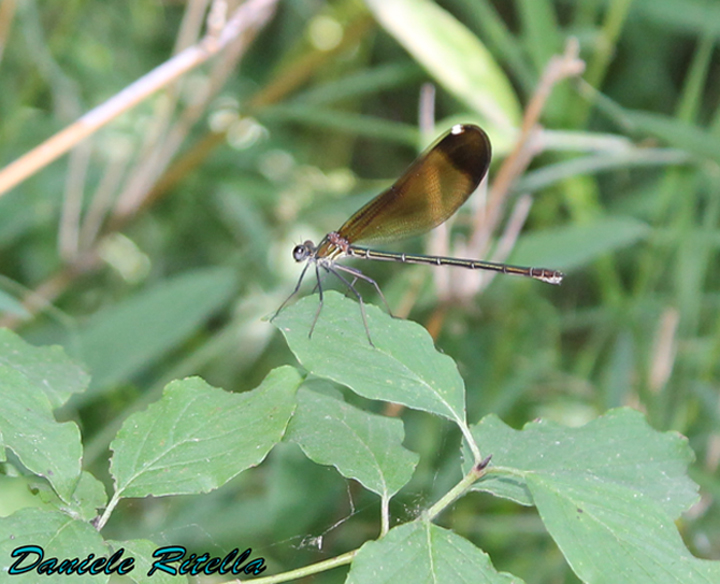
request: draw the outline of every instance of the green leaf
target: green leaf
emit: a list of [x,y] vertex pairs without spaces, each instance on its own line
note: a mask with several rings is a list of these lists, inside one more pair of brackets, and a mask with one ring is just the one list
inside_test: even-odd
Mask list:
[[352,563],[346,584],[394,584],[401,582],[446,584],[520,584],[520,580],[508,574],[496,572],[488,556],[469,541],[454,533],[427,522],[417,521],[391,529],[381,540],[368,542],[361,547]]
[[85,391],[89,383],[89,377],[78,365],[71,361],[60,346],[42,347],[35,347],[27,343],[15,333],[6,329],[0,329],[0,365],[4,365],[17,370],[25,376],[35,389],[45,393],[53,409],[58,408],[66,402],[72,394]]
[[465,424],[465,395],[463,381],[453,360],[435,349],[433,340],[424,328],[413,322],[393,318],[374,306],[365,304],[368,328],[374,346],[369,343],[358,303],[331,291],[324,294],[324,303],[311,339],[308,335],[318,309],[318,296],[307,297],[284,309],[273,322],[281,330],[294,354],[306,369],[319,377],[326,378],[348,387],[364,397],[403,404],[411,408],[429,412],[448,418],[461,426]]
[[[158,558],[154,558],[153,554],[160,546],[153,542],[148,540],[132,540],[122,541],[108,540],[106,543],[112,550],[125,549],[125,556],[130,556],[135,558],[135,569],[124,577],[122,581],[129,580],[141,584],[176,584],[181,581],[186,581],[161,570],[157,570],[150,576],[147,575],[153,564]],[[178,567],[177,563],[172,567]]]
[[706,33],[714,37],[720,35],[720,4],[703,0],[667,0],[660,2],[653,0],[636,0],[633,4],[633,12],[636,18],[647,18],[648,24],[658,28],[658,30],[669,28],[668,35],[687,34],[697,38]]
[[31,379],[19,370],[7,365],[0,365],[0,436],[5,447],[10,448],[26,468],[33,473],[43,477],[51,484],[60,498],[68,503],[79,479],[81,468],[82,448],[79,429],[74,422],[58,423],[53,417],[51,404],[46,394],[38,384],[36,379]]
[[4,291],[0,289],[0,313],[7,313],[14,316],[18,316],[24,319],[31,316],[28,310],[24,307],[22,303],[12,296]]
[[509,81],[490,53],[475,35],[445,10],[428,0],[368,0],[367,4],[383,27],[445,88],[500,129],[507,131],[518,126],[521,118],[520,105]]
[[233,270],[225,268],[210,268],[191,271],[166,281],[94,316],[80,333],[82,355],[93,377],[92,387],[96,390],[116,384],[139,372],[185,339],[194,331],[214,312],[227,303],[237,286]]
[[603,255],[627,247],[649,235],[650,229],[648,225],[630,217],[608,217],[586,224],[576,225],[539,232],[531,233],[520,238],[511,256],[511,262],[519,264],[541,266],[570,270],[584,266]]
[[41,507],[48,499],[52,498],[53,502],[50,509],[57,510],[58,502],[58,497],[47,483],[34,475],[7,476],[4,472],[0,474],[0,517],[5,517],[21,509],[32,507]]
[[98,509],[104,508],[107,503],[107,495],[104,484],[88,472],[83,471],[72,497],[72,505],[67,512],[77,514],[78,518],[89,521],[98,516]]
[[302,387],[298,393],[298,407],[289,425],[285,439],[297,443],[309,458],[319,464],[334,466],[345,477],[357,480],[367,488],[384,498],[390,498],[409,481],[420,456],[403,448],[404,430],[402,420],[367,413],[333,397],[315,392]]
[[412,82],[422,81],[425,77],[424,72],[415,63],[403,62],[385,64],[370,68],[357,71],[353,70],[341,77],[307,89],[297,95],[293,101],[299,103],[321,105],[348,100],[356,100],[360,97],[379,93],[383,91],[395,90]]
[[601,484],[618,485],[639,496],[647,497],[673,517],[677,517],[697,500],[697,487],[686,475],[687,467],[693,456],[686,439],[673,432],[660,433],[650,428],[640,413],[630,409],[617,409],[580,428],[565,428],[543,421],[527,424],[522,431],[513,430],[491,414],[471,429],[485,456],[492,454],[492,468],[500,467],[474,486],[474,490],[482,490],[528,505],[534,504],[525,480],[531,476],[541,476],[547,481],[562,481],[563,486],[577,480],[577,488],[587,484],[588,476]]
[[639,167],[683,165],[688,165],[694,161],[691,155],[684,150],[665,148],[633,148],[622,149],[617,152],[600,152],[591,154],[587,156],[581,156],[546,165],[534,170],[529,171],[515,182],[512,188],[513,192],[535,192],[550,187],[574,177],[613,171],[624,171]]
[[[633,582],[651,582],[655,584],[707,584],[720,581],[720,562],[711,562],[693,557],[686,548],[673,521],[659,507],[655,499],[625,485],[607,482],[601,477],[593,477],[588,473],[580,480],[566,476],[554,477],[544,474],[529,474],[527,483],[544,523],[578,577],[585,582],[600,583]],[[642,451],[643,443],[634,446]]]
[[[22,191],[18,189],[0,198],[0,244],[6,249],[24,235],[33,230],[49,224],[51,217],[58,217],[59,205],[62,194],[38,189],[34,192],[29,189]],[[10,161],[5,158],[3,165]]]
[[294,122],[313,126],[317,128],[325,128],[337,132],[346,132],[354,135],[396,142],[416,148],[418,144],[418,132],[417,128],[408,124],[370,116],[335,110],[317,105],[307,105],[303,103],[273,105],[263,109],[261,117],[263,121],[278,123]]
[[[8,477],[0,474],[0,490],[3,494],[2,502],[4,508],[0,510],[0,516],[8,515],[20,509],[28,507],[36,507],[51,511],[60,511],[67,514],[72,518],[90,522],[99,516],[98,510],[104,508],[107,504],[107,496],[104,484],[88,472],[83,471],[69,501],[62,501],[52,487],[41,477],[29,474],[19,477]],[[24,492],[17,492],[20,487]]]
[[542,72],[552,57],[562,51],[562,33],[555,16],[555,8],[552,3],[547,0],[518,0],[517,5],[518,17],[521,23],[522,35],[529,57],[533,60],[536,72]]
[[706,158],[716,162],[720,161],[720,138],[708,130],[689,123],[683,120],[652,112],[632,111],[625,111],[633,125],[635,130],[649,133],[675,147],[688,151],[702,158]]
[[686,439],[673,432],[659,433],[649,427],[640,413],[629,409],[617,409],[580,428],[562,428],[542,421],[529,424],[521,431],[512,430],[494,416],[488,416],[472,430],[484,453],[493,455],[489,474],[473,487],[525,504],[535,504],[545,524],[579,577],[585,582],[623,582],[684,583],[720,581],[720,565],[695,559],[685,548],[672,520],[697,500],[697,487],[686,475],[687,465],[694,458]]
[[[81,576],[60,574],[40,575],[35,571],[9,576],[5,570],[18,559],[10,556],[13,550],[24,545],[34,545],[42,547],[44,551],[44,562],[54,557],[60,560],[78,558],[82,560],[92,553],[97,558],[110,555],[98,531],[89,523],[72,519],[64,513],[33,508],[25,508],[8,517],[0,518],[0,568],[4,573],[3,580],[17,584],[36,584],[40,582],[51,584],[64,584],[81,581],[100,584],[108,581],[109,576],[105,574],[94,575],[86,574]],[[20,567],[28,565],[39,556],[35,554],[29,554]]]
[[295,405],[295,393],[302,379],[296,369],[286,366],[272,371],[257,389],[240,394],[233,394],[210,386],[199,377],[175,381],[166,386],[162,398],[144,411],[129,416],[110,447],[113,452],[111,471],[116,483],[116,496],[138,497],[207,492],[217,488],[244,470],[260,463],[282,437]]
[[517,24],[515,19],[508,21],[504,19],[506,15],[500,6],[496,6],[487,0],[454,0],[450,5],[461,21],[472,29],[477,30],[480,37],[493,54],[503,63],[512,75],[513,79],[522,87],[524,94],[529,95],[533,92],[537,83],[537,75],[533,70],[525,49],[518,40],[517,33]]

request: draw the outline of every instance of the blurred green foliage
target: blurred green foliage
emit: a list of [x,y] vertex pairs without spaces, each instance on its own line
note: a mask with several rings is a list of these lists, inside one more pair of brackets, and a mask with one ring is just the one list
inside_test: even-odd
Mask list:
[[[561,53],[568,37],[577,37],[587,68],[582,81],[566,81],[554,89],[540,120],[556,139],[514,186],[513,197],[530,191],[535,201],[513,259],[569,271],[561,288],[500,276],[467,306],[449,306],[436,345],[457,361],[466,386],[469,421],[493,412],[515,428],[540,415],[572,426],[588,422],[612,407],[628,404],[645,412],[651,427],[684,433],[698,457],[692,474],[705,498],[679,525],[687,546],[698,556],[720,560],[720,377],[720,302],[717,248],[720,244],[720,131],[717,40],[720,35],[720,4],[698,0],[515,1],[451,0],[430,3],[429,25],[381,13],[383,2],[337,1],[285,0],[191,130],[167,175],[161,172],[152,184],[165,184],[154,201],[103,243],[101,268],[69,280],[54,303],[17,327],[31,343],[59,343],[91,367],[91,394],[61,411],[62,417],[79,421],[87,448],[84,466],[96,476],[107,478],[107,447],[125,416],[157,398],[167,380],[196,373],[215,386],[240,391],[257,386],[271,368],[294,360],[281,337],[262,317],[271,313],[292,289],[299,270],[289,255],[294,244],[328,233],[403,170],[427,140],[417,129],[422,83],[435,82],[438,129],[459,120],[492,124],[465,84],[494,98],[510,91],[517,103],[498,106],[514,124],[513,108],[527,106],[550,56]],[[0,45],[0,166],[9,163],[171,56],[186,3],[143,0],[115,3],[92,0],[20,1]],[[295,445],[281,444],[263,465],[207,496],[123,502],[107,527],[107,535],[223,549],[247,542],[271,564],[289,569],[348,550],[377,535],[377,499],[332,471],[307,461]],[[23,317],[18,300],[63,269],[57,238],[63,202],[79,180],[87,213],[98,196],[113,197],[139,164],[165,97],[159,94],[129,112],[90,139],[86,163],[55,162],[0,198],[0,310]],[[534,513],[479,494],[463,499],[439,521],[489,552],[495,565],[532,583],[575,581]],[[406,447],[421,455],[412,483],[393,501],[392,514],[404,520],[430,504],[461,476],[455,461],[460,437],[442,419],[405,411]],[[481,88],[445,78],[441,72],[475,72],[472,49],[460,46],[469,61],[434,65],[418,34],[432,35],[437,12],[461,25],[498,66],[495,85]],[[411,305],[410,319],[426,324],[438,305],[428,267],[362,266],[380,284],[395,311]],[[183,106],[208,84],[207,67],[191,73],[178,94]],[[511,132],[495,122],[496,157],[490,180],[509,149]],[[626,141],[599,148],[595,140],[611,135]],[[342,582],[342,576],[330,572],[315,581]],[[428,46],[449,41],[428,36]],[[383,404],[367,403],[368,408],[381,413]]]

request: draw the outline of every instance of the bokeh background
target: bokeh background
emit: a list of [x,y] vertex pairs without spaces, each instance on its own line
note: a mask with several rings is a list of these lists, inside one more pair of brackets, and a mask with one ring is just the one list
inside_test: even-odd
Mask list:
[[[619,405],[641,409],[655,429],[684,433],[698,457],[690,474],[701,486],[702,500],[678,525],[688,547],[699,557],[720,559],[720,399],[720,301],[718,267],[720,202],[719,3],[700,0],[548,0],[340,1],[288,0],[263,4],[269,11],[217,56],[146,99],[0,197],[0,318],[34,344],[60,343],[94,376],[91,390],[59,414],[80,423],[86,446],[85,467],[107,480],[108,444],[125,416],[157,398],[165,382],[194,373],[229,391],[253,389],[272,367],[295,360],[266,317],[291,293],[300,270],[291,257],[292,246],[338,228],[351,213],[392,182],[427,144],[455,122],[473,122],[488,128],[495,149],[490,186],[522,136],[518,131],[552,58],[576,47],[587,66],[581,76],[560,80],[543,102],[526,167],[504,190],[501,218],[486,249],[493,255],[500,240],[515,244],[509,260],[562,269],[568,276],[560,288],[508,276],[469,282],[455,270],[439,276],[426,266],[362,265],[380,284],[393,311],[430,327],[441,350],[456,360],[467,387],[469,421],[493,412],[516,428],[538,416],[578,426]],[[0,12],[0,169],[203,37],[209,1],[2,0]],[[224,550],[248,546],[275,566],[290,569],[350,550],[378,534],[378,500],[333,471],[307,461],[295,446],[280,445],[264,463],[208,496],[125,501],[106,528],[107,535]],[[576,581],[534,511],[473,493],[439,519],[490,553],[495,565],[532,583]],[[363,401],[372,410],[404,417],[408,447],[422,455],[414,480],[393,503],[393,517],[407,521],[445,492],[459,478],[458,436],[444,420]],[[488,192],[482,189],[459,214],[449,238],[452,251],[462,250]],[[519,208],[528,211],[516,241],[502,239]],[[408,251],[429,250],[425,239],[392,247]],[[215,3],[215,17],[233,13],[238,3]],[[341,582],[343,575],[329,572],[314,581]],[[367,302],[380,303],[370,286],[362,291]]]

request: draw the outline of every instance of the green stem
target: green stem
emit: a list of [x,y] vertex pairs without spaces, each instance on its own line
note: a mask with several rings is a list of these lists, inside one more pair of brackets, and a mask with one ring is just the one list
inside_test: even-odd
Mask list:
[[474,463],[477,465],[480,461],[482,457],[478,446],[474,439],[470,430],[465,421],[458,419],[456,421],[464,437],[467,442],[469,447],[472,452],[474,459]]
[[476,462],[468,473],[449,491],[439,500],[424,513],[425,517],[427,521],[432,521],[434,518],[463,494],[480,478],[485,474],[485,468],[481,469]]
[[[254,578],[250,581],[254,584],[273,584],[290,581],[308,576],[351,563],[357,553],[357,549],[342,555],[298,569],[270,576],[259,578]],[[242,584],[240,579],[229,581],[229,583]]]
[[[616,50],[618,39],[626,21],[632,0],[611,0],[605,14],[604,20],[600,29],[597,42],[592,56],[590,57],[584,78],[586,82],[595,88],[599,89],[607,71],[608,66]],[[584,126],[587,120],[591,104],[582,104],[578,109],[575,116],[575,125]]]
[[99,519],[96,524],[96,529],[100,532],[109,519],[110,516],[114,509],[117,505],[120,499],[120,495],[116,491],[112,497],[105,509],[102,515]]
[[389,505],[390,497],[384,494],[381,499],[381,538],[389,531]]

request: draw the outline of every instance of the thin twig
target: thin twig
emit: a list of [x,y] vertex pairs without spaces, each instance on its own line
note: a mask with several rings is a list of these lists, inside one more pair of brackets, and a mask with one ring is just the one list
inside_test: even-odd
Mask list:
[[111,153],[107,162],[105,169],[93,195],[80,232],[80,250],[90,250],[95,243],[100,232],[106,215],[112,206],[113,195],[117,192],[128,164],[130,153],[120,152],[116,154]]
[[[329,51],[315,51],[291,62],[286,69],[281,70],[275,77],[244,104],[244,112],[252,116],[256,111],[281,100],[294,91],[315,74],[322,64],[351,48],[355,48],[373,25],[373,20],[364,14],[353,21],[346,29],[341,44]],[[159,178],[143,202],[143,208],[150,205],[201,164],[217,146],[226,141],[226,131],[215,131],[211,130],[173,163]],[[117,230],[123,226],[112,221],[109,228]]]
[[[0,171],[0,195],[67,151],[88,136],[128,109],[159,90],[175,82],[179,76],[204,62],[234,42],[247,43],[253,34],[268,21],[278,0],[248,0],[234,12],[231,18],[219,32],[208,33],[200,43],[183,51],[139,80],[129,86],[100,106],[90,111],[73,124]],[[103,245],[101,239],[76,256],[74,260],[39,285],[36,290],[26,294],[22,302],[32,316],[57,298],[76,277],[101,265],[97,250]],[[0,321],[0,326],[14,327],[23,319],[16,315],[6,314]],[[83,239],[98,231],[97,216],[87,226]],[[127,222],[131,214],[127,214],[115,222],[117,227]],[[135,212],[148,202],[148,189]]]
[[74,260],[79,253],[80,231],[80,219],[82,212],[85,185],[92,152],[92,147],[90,143],[84,142],[77,145],[71,152],[66,179],[65,192],[58,233],[58,248],[61,259],[67,262]]
[[508,195],[512,184],[525,170],[535,154],[527,151],[529,141],[539,121],[541,114],[553,88],[557,83],[569,77],[581,74],[586,64],[578,58],[579,48],[576,39],[569,39],[564,55],[552,58],[545,70],[539,84],[526,109],[519,137],[510,155],[506,158],[494,180],[490,192],[487,208],[478,212],[475,223],[476,228],[470,241],[469,249],[475,254],[480,254],[486,247],[500,219],[503,205]]
[[153,94],[177,80],[180,76],[197,67],[218,53],[250,27],[258,26],[267,21],[278,0],[249,0],[239,7],[218,36],[206,36],[202,42],[186,49],[127,87],[104,103],[85,114],[78,120],[43,143],[10,164],[0,171],[0,196],[66,152],[78,143],[118,116],[146,99]]
[[[513,150],[503,163],[493,182],[486,205],[479,205],[473,220],[473,233],[462,255],[471,258],[485,256],[493,234],[497,231],[504,204],[516,179],[523,174],[542,145],[541,141],[534,139],[538,132],[538,125],[541,114],[555,84],[566,78],[579,75],[583,72],[585,65],[579,58],[579,46],[575,38],[567,42],[565,53],[552,59],[546,68],[538,86],[525,111],[519,136]],[[428,321],[435,335],[439,334],[446,312],[446,306],[450,301],[463,302],[474,295],[490,282],[491,278],[479,271],[467,271],[460,277],[453,278],[450,290],[450,280],[443,274],[435,275],[439,299],[443,301]],[[499,253],[507,256],[511,251],[508,242],[514,243],[526,218],[522,204],[513,210],[511,221],[503,236],[503,246]]]
[[650,391],[657,394],[664,387],[671,375],[674,367],[677,350],[677,331],[680,320],[679,310],[669,307],[664,310],[659,325],[654,344],[648,382]]
[[[562,56],[553,57],[546,68],[535,92],[526,108],[518,138],[512,151],[502,164],[489,190],[487,204],[478,206],[473,222],[474,226],[473,232],[463,254],[468,257],[486,257],[492,236],[498,230],[503,208],[514,182],[526,171],[532,160],[541,150],[544,143],[538,139],[540,117],[554,86],[564,79],[581,74],[584,68],[584,62],[578,58],[579,47],[575,39],[570,39]],[[471,297],[489,284],[493,275],[468,271],[459,278],[454,278],[452,291],[448,290],[444,299],[462,301]],[[498,254],[507,257],[513,249],[507,246],[510,241],[514,243],[524,223],[526,215],[521,216],[522,207],[514,209],[513,217],[504,234],[504,249],[496,251],[495,258]]]
[[[244,51],[263,23],[245,28],[240,35],[227,45],[222,54],[215,60],[207,83],[199,93],[179,116],[179,118],[156,143],[156,147],[152,148],[148,156],[143,160],[118,199],[112,223],[122,222],[123,217],[134,216],[144,205],[146,199],[151,196],[154,185],[167,168],[185,140],[191,129],[207,110],[207,106],[224,84],[236,66]],[[226,9],[226,0],[214,0],[208,19],[208,31],[217,30],[222,34],[224,13]],[[211,38],[212,32],[205,38]]]
[[[499,239],[490,261],[498,263],[504,263],[511,253],[523,228],[532,206],[532,199],[529,194],[524,194],[516,200],[502,234]],[[479,278],[467,278],[459,281],[457,287],[454,291],[456,296],[462,299],[472,297],[489,286],[498,273],[490,271],[478,274]]]
[[[169,131],[186,78],[182,76],[164,89],[164,99],[154,100],[155,112],[151,122],[147,124],[142,143],[135,157],[136,164],[130,171],[124,188],[118,196],[116,205],[123,209],[133,207],[128,202],[141,197],[137,193],[147,191],[147,185],[160,171],[152,171],[156,167],[160,151]],[[192,0],[186,7],[173,51],[175,56],[199,41],[204,21],[204,17],[210,0]],[[208,35],[216,37],[218,33],[216,16],[208,15]],[[216,6],[219,0],[215,0],[210,12],[217,12]],[[90,245],[95,244],[91,240]]]
[[14,16],[16,11],[17,4],[17,0],[3,0],[0,4],[0,62],[2,58],[5,46],[6,46]]

